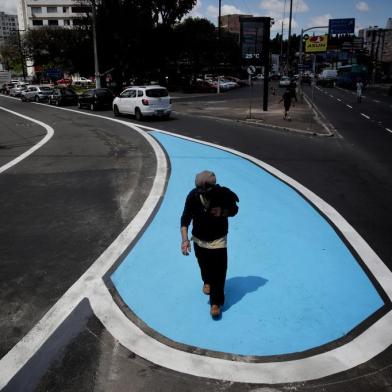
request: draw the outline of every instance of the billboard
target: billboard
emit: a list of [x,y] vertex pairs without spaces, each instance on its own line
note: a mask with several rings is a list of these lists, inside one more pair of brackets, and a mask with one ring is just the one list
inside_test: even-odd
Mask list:
[[263,47],[263,43],[265,36],[265,23],[268,23],[269,28],[270,18],[255,17],[249,18],[245,17],[240,19],[241,29],[241,33],[240,37],[241,43],[241,48],[242,58],[246,60],[261,60],[262,53]]
[[326,35],[312,36],[308,37],[305,42],[305,52],[308,53],[324,52],[327,51],[328,37],[327,33]]
[[345,18],[341,19],[329,19],[329,33],[330,35],[343,34],[353,34],[355,29],[355,18]]

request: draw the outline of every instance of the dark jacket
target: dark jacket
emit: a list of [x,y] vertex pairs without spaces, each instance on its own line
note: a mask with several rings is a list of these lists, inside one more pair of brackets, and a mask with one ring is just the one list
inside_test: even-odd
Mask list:
[[204,196],[210,201],[209,209],[205,208],[200,199],[200,194],[197,188],[193,189],[188,195],[186,199],[184,210],[181,217],[181,227],[188,227],[193,220],[193,227],[192,234],[199,239],[205,241],[212,241],[225,236],[228,232],[228,217],[216,217],[211,214],[210,209],[216,207],[221,207],[223,211],[227,211],[227,216],[233,216],[237,214],[238,210],[237,202],[239,202],[238,196],[228,188],[217,185]]

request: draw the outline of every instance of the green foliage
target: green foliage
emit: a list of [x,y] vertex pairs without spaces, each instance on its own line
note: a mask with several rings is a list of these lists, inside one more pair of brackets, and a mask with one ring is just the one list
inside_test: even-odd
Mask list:
[[24,37],[24,46],[29,58],[33,59],[35,65],[43,66],[46,68],[59,68],[66,72],[79,72],[83,74],[90,74],[93,66],[93,56],[91,35],[89,31],[84,29],[74,29],[62,28],[44,27],[39,29],[29,30]]

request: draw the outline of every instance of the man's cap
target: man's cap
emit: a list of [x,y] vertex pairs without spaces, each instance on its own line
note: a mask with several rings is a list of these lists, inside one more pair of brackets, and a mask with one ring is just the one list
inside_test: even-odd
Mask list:
[[215,174],[211,171],[206,170],[197,174],[195,178],[195,186],[198,188],[204,188],[208,187],[213,186],[216,184],[216,178]]

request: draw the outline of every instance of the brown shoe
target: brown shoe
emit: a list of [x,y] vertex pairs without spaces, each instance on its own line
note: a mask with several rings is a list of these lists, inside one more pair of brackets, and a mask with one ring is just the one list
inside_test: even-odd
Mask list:
[[211,308],[210,313],[212,317],[217,317],[219,316],[221,311],[220,312],[220,307],[217,305],[212,305]]
[[204,284],[202,290],[204,294],[209,295],[210,293],[210,285],[208,284]]

